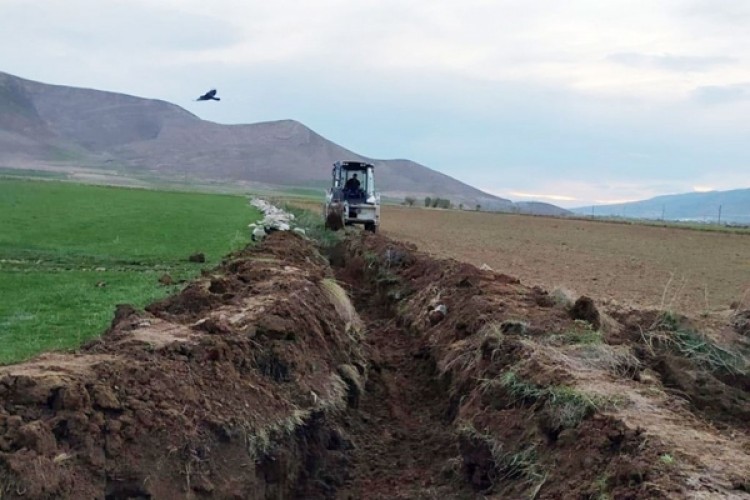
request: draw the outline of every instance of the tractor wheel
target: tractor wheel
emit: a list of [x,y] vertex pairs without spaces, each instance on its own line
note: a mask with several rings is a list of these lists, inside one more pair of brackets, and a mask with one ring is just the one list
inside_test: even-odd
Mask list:
[[364,229],[373,233],[376,233],[377,229],[377,227],[375,223],[373,222],[368,222],[366,223],[365,224]]

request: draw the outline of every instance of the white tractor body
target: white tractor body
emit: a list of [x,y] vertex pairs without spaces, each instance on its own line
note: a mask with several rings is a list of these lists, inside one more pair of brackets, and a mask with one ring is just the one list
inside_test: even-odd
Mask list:
[[374,166],[370,163],[347,161],[334,162],[332,173],[332,186],[326,193],[324,213],[327,228],[337,230],[347,225],[362,224],[367,231],[376,232],[380,222],[380,194],[375,191],[374,174]]

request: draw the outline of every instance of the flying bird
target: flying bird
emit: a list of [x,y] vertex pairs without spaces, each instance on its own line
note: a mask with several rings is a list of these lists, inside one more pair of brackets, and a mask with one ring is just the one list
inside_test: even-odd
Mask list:
[[216,97],[217,89],[213,89],[196,99],[198,101],[204,101],[211,100],[220,101],[220,98]]

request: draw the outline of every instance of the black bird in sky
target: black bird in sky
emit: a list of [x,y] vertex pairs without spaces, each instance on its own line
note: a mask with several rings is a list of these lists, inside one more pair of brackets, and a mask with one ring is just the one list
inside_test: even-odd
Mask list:
[[211,100],[220,101],[220,98],[216,97],[217,90],[216,89],[212,89],[203,95],[198,98],[197,101],[204,101]]

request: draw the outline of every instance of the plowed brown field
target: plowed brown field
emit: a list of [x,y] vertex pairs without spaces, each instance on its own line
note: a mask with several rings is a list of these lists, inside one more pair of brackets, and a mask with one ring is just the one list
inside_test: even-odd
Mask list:
[[388,236],[417,244],[421,250],[440,257],[450,257],[480,266],[486,264],[496,271],[518,277],[527,284],[538,284],[550,289],[561,287],[594,297],[694,314],[728,309],[733,302],[750,302],[750,234],[701,231],[678,228],[516,215],[422,209],[388,206],[383,209],[381,230]]

